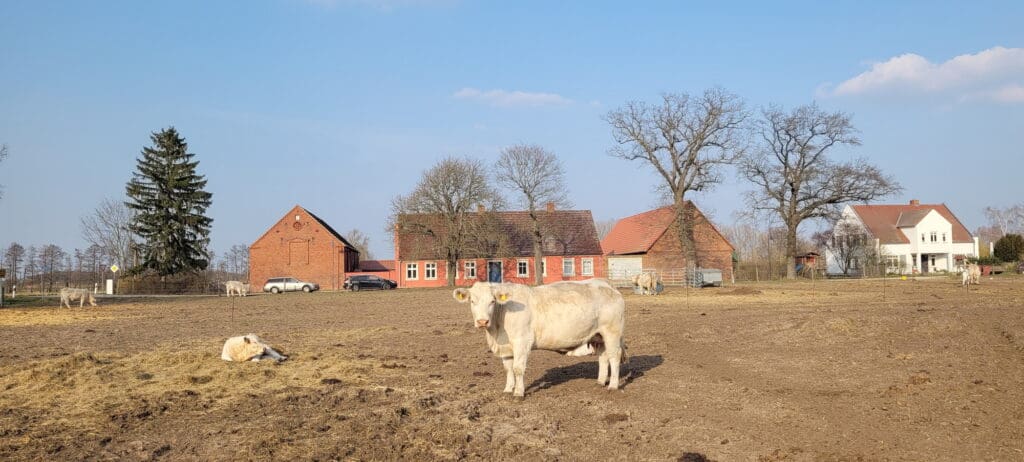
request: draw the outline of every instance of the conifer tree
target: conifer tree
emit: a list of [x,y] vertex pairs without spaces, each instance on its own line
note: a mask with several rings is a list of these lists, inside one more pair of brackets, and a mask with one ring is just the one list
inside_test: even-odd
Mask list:
[[154,146],[143,148],[141,158],[137,159],[137,168],[126,187],[128,198],[126,205],[136,213],[130,227],[131,231],[139,237],[141,261],[137,271],[149,269],[162,276],[208,268],[210,258],[208,247],[212,219],[204,214],[212,202],[212,194],[204,190],[207,182],[205,176],[197,174],[196,169],[199,162],[194,159],[195,154],[187,152],[187,142],[171,127],[150,135]]

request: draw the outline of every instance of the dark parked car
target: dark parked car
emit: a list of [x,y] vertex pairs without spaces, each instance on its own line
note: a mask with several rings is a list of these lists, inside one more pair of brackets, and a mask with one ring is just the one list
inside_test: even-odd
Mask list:
[[377,289],[384,290],[393,289],[398,286],[395,281],[372,275],[357,275],[346,278],[343,284],[343,287],[348,290],[357,291],[364,289]]

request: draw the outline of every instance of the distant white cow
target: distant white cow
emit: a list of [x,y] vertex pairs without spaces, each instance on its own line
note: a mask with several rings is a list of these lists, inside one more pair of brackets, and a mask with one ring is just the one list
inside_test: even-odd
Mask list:
[[226,295],[229,297],[234,293],[240,296],[246,296],[249,292],[250,288],[250,284],[237,281],[225,281]]
[[70,310],[71,306],[69,302],[78,300],[80,303],[80,308],[84,307],[85,302],[87,299],[91,306],[98,306],[93,295],[89,290],[76,288],[62,288],[60,292],[60,298],[61,302],[59,307],[66,305]]
[[226,340],[222,350],[222,359],[228,361],[247,361],[274,360],[280,362],[286,360],[287,356],[282,355],[260,339],[257,335],[253,334],[247,334],[249,335],[232,337]]
[[966,268],[965,275],[963,278],[964,284],[969,285],[974,284],[976,285],[980,284],[980,279],[981,273],[979,265],[974,263],[969,263]]
[[657,286],[660,281],[660,278],[656,272],[646,272],[637,276],[635,283],[640,289],[641,294],[650,295],[657,295]]
[[622,295],[606,281],[594,279],[580,282],[562,282],[535,287],[525,285],[478,282],[468,289],[464,288],[455,289],[453,296],[457,301],[470,304],[476,327],[486,330],[486,338],[490,350],[501,358],[506,372],[505,392],[521,398],[525,391],[524,373],[530,352],[534,349],[556,351],[572,356],[581,356],[595,353],[599,354],[598,383],[614,390],[619,388],[619,366],[625,359],[624,331],[625,305]]

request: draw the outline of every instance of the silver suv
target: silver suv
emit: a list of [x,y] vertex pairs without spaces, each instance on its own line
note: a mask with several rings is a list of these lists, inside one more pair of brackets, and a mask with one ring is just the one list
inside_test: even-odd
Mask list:
[[288,291],[301,291],[309,293],[320,289],[320,287],[317,283],[309,282],[305,282],[289,277],[281,277],[277,278],[272,278],[267,281],[263,287],[263,292],[270,292],[276,294]]

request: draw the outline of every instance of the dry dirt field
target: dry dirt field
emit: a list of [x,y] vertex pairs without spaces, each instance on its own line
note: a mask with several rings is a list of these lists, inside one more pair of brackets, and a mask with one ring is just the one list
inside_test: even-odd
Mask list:
[[[967,292],[950,279],[908,281],[829,281],[742,285],[688,292],[678,288],[658,297],[626,295],[628,360],[624,390],[612,393],[598,387],[596,360],[535,351],[528,364],[526,400],[516,401],[503,394],[504,375],[499,361],[488,353],[483,335],[472,327],[468,308],[453,301],[448,290],[400,290],[384,292],[292,294],[269,296],[102,301],[98,309],[10,308],[0,311],[0,460],[678,460],[697,461],[1024,460],[1024,277],[987,279]],[[292,357],[284,363],[226,363],[218,358],[225,337],[255,332]]]

